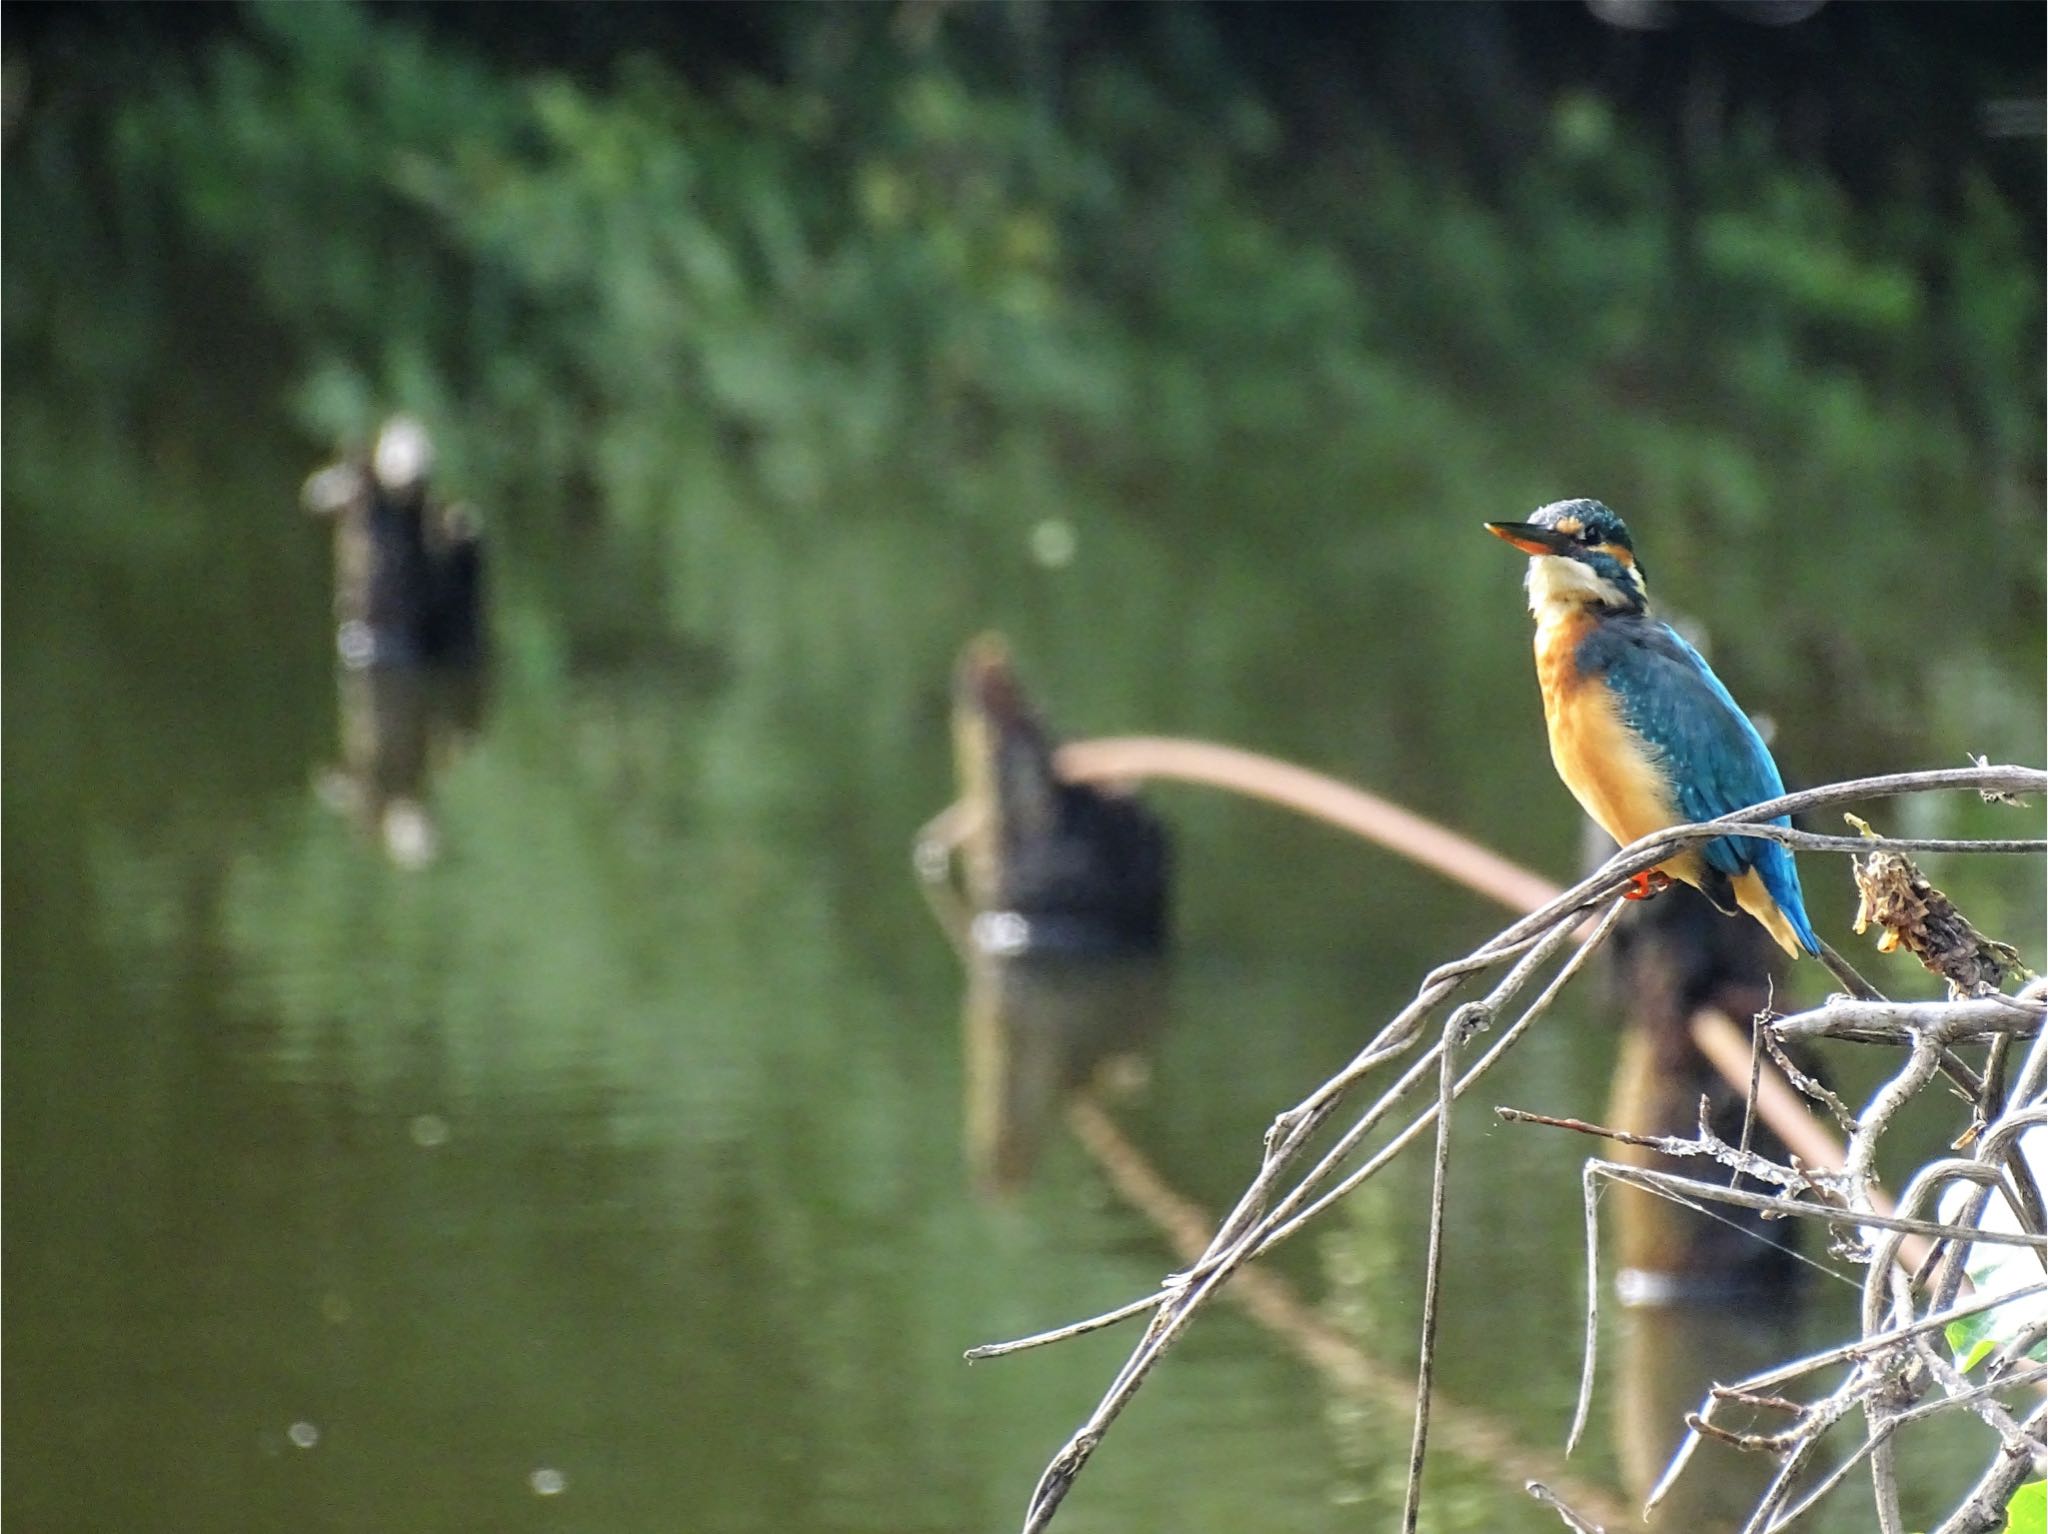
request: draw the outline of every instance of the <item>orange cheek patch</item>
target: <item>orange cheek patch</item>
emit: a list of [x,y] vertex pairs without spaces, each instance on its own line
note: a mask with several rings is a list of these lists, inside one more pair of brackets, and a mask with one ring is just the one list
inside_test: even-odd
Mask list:
[[1604,553],[1614,558],[1626,568],[1633,568],[1635,562],[1632,552],[1621,545],[1608,543],[1596,546],[1593,552]]

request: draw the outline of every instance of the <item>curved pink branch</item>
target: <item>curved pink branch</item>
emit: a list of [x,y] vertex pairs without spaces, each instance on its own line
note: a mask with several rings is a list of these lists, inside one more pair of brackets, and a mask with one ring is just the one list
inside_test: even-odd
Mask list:
[[1339,827],[1431,868],[1463,886],[1520,914],[1534,911],[1559,896],[1562,887],[1463,836],[1369,792],[1308,769],[1234,747],[1180,738],[1136,736],[1075,741],[1059,747],[1056,760],[1061,774],[1071,779],[1101,781],[1164,779],[1213,786],[1263,800]]

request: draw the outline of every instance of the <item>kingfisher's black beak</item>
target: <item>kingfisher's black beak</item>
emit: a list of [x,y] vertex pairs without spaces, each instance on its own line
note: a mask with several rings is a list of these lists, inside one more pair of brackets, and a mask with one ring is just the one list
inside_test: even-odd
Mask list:
[[1535,523],[1488,522],[1483,525],[1490,532],[1527,554],[1569,557],[1578,545],[1571,536]]

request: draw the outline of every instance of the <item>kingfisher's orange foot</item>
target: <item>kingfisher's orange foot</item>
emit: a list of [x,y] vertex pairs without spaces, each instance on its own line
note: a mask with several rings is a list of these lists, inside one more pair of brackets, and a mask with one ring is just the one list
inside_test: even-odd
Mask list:
[[1636,873],[1623,891],[1623,898],[1633,901],[1647,900],[1668,888],[1672,881],[1661,869],[1652,868]]

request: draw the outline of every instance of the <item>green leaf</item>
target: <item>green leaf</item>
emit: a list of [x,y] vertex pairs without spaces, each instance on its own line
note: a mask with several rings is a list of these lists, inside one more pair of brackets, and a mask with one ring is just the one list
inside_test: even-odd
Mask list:
[[2048,1534],[2048,1479],[2024,1483],[2015,1492],[2007,1505],[2007,1516],[2003,1534]]
[[1949,1323],[1945,1328],[1945,1334],[1954,1355],[1957,1368],[1966,1373],[1995,1349],[1996,1343],[1990,1335],[1990,1317],[1996,1314],[1994,1310]]
[[[1944,1330],[1959,1368],[1966,1372],[1997,1348],[2013,1339],[2038,1316],[2038,1296],[2032,1296],[2033,1303],[2008,1302],[1949,1324]],[[2019,1288],[2040,1278],[2039,1260],[2020,1248],[1979,1243],[1973,1246],[1964,1268],[1980,1297]],[[2048,1347],[2037,1343],[2026,1356],[2039,1362],[2048,1352]]]

